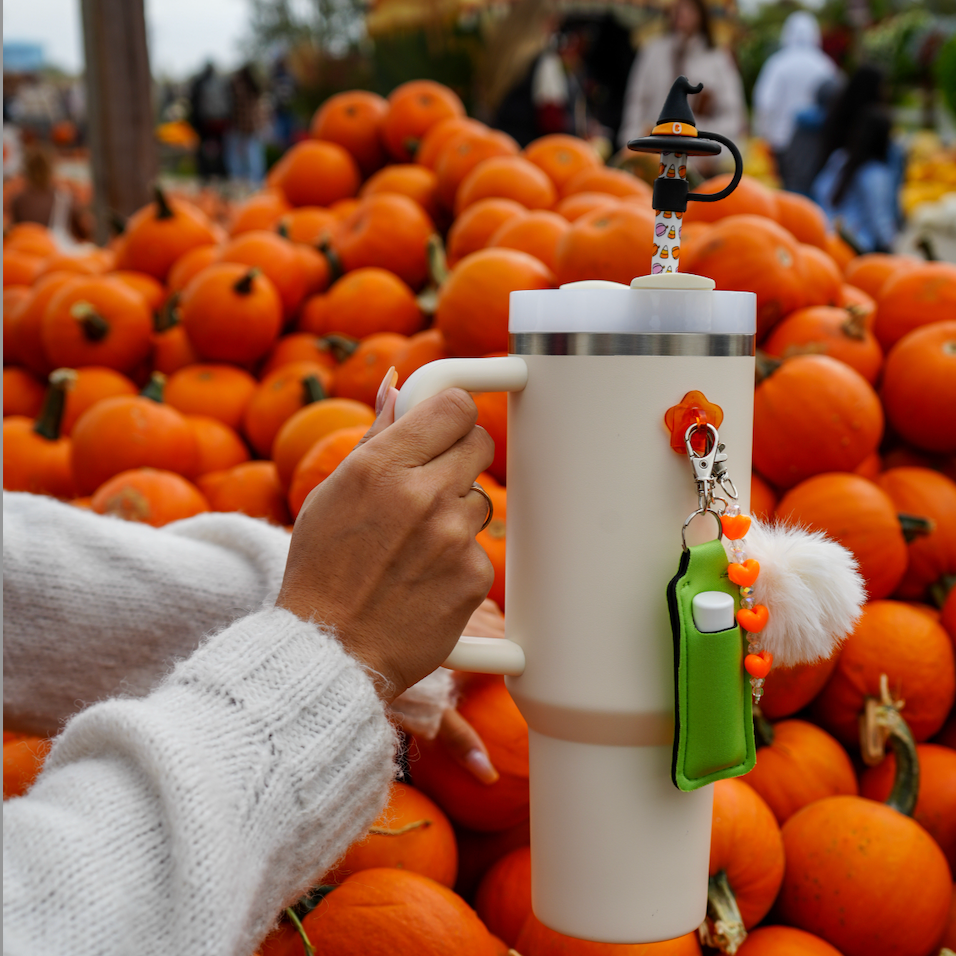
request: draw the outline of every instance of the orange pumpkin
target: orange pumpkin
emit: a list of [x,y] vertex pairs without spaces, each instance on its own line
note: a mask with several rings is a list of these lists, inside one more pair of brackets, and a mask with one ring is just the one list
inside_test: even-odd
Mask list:
[[564,134],[548,134],[533,141],[525,148],[522,154],[524,158],[538,166],[547,174],[561,195],[564,184],[578,173],[586,169],[600,168],[602,164],[600,157],[594,148],[588,142],[577,137]]
[[286,364],[262,379],[249,401],[244,412],[242,426],[244,434],[261,457],[268,458],[276,435],[284,422],[303,406],[326,397],[332,385],[332,375],[323,364],[305,361]]
[[316,206],[303,206],[284,213],[277,221],[275,229],[282,237],[294,243],[318,245],[326,238],[330,238],[338,223],[337,217],[330,210]]
[[137,468],[119,473],[102,484],[92,496],[91,507],[97,513],[148,524],[157,527],[210,510],[206,500],[198,488],[180,475],[173,472],[148,468]]
[[234,466],[226,470],[207,473],[197,478],[197,485],[208,501],[211,510],[219,512],[242,512],[252,517],[264,519],[282,526],[291,523],[283,489],[280,484],[275,464],[270,461],[249,461]]
[[942,262],[928,262],[897,271],[888,278],[877,296],[877,311],[872,330],[886,352],[907,334],[923,326],[951,319],[956,313],[956,265]]
[[[716,222],[727,217],[741,215],[758,216],[773,220],[778,220],[777,194],[752,176],[744,175],[735,189],[730,195],[716,202],[689,202],[685,217],[686,222]],[[694,192],[712,194],[720,191],[728,185],[732,177],[731,173],[722,173],[695,187]]]
[[875,387],[883,362],[882,351],[874,336],[866,327],[864,315],[861,311],[829,306],[811,306],[793,311],[774,327],[762,346],[767,354],[782,358],[803,354],[824,354],[845,363],[858,372],[870,385]]
[[17,311],[11,331],[11,336],[15,353],[19,362],[33,373],[45,378],[54,367],[46,353],[42,332],[44,315],[51,300],[64,285],[77,280],[75,275],[65,272],[58,272],[42,277],[32,289],[30,296]]
[[879,697],[880,674],[888,674],[890,691],[905,701],[905,718],[916,741],[925,741],[941,728],[956,697],[956,676],[953,646],[942,626],[916,609],[897,601],[876,600],[867,604],[857,625],[845,643],[832,676],[813,704],[813,717],[846,746],[852,745],[859,737],[858,717],[863,712],[866,696]]
[[419,147],[414,156],[414,162],[434,172],[441,150],[448,141],[459,133],[467,131],[480,131],[489,129],[486,125],[465,116],[453,116],[435,123],[421,139]]
[[3,750],[3,799],[22,796],[28,791],[42,769],[44,761],[50,749],[50,741],[34,736],[26,736],[9,742],[4,741]]
[[551,180],[538,166],[519,156],[495,156],[476,164],[462,181],[455,196],[455,214],[459,214],[467,207],[484,198],[511,198],[527,209],[551,209],[557,198],[557,193]]
[[10,491],[23,491],[63,498],[75,497],[76,490],[71,463],[71,439],[61,435],[60,429],[67,392],[75,377],[73,370],[61,369],[51,374],[42,407],[36,420],[18,416],[6,417],[3,422],[3,488]]
[[161,281],[165,280],[173,264],[188,251],[197,247],[216,243],[218,236],[208,217],[192,204],[180,199],[168,199],[158,187],[155,201],[140,209],[129,218],[124,234],[124,240],[116,263],[119,268],[144,272]]
[[489,466],[488,470],[498,482],[505,483],[506,479],[507,443],[507,417],[508,401],[506,392],[474,393],[473,398],[478,409],[478,424],[486,430],[495,443],[495,454],[493,463]]
[[433,798],[453,820],[472,829],[483,831],[498,831],[525,821],[529,813],[527,725],[510,696],[501,677],[475,680],[467,686],[458,707],[459,711],[479,734],[487,747],[490,760],[500,776],[494,784],[481,783],[450,756],[440,742],[414,738],[420,758],[411,765],[416,785]]
[[644,181],[625,171],[602,166],[583,169],[565,181],[561,189],[561,197],[566,198],[577,193],[592,192],[607,193],[621,198],[636,197],[647,204],[647,209],[651,208],[652,190]]
[[281,337],[269,353],[260,371],[260,377],[264,377],[284,365],[296,361],[309,361],[324,365],[331,371],[335,369],[338,364],[328,343],[324,338],[309,332],[296,332]]
[[738,956],[841,956],[840,952],[818,936],[794,927],[772,925],[759,927],[749,933],[746,939],[737,951]]
[[246,408],[257,387],[257,382],[249,373],[233,366],[222,364],[196,364],[177,371],[166,382],[164,392],[165,402],[185,415],[202,415],[215,418],[234,430],[239,428]]
[[294,314],[305,295],[307,277],[295,245],[274,232],[260,231],[248,231],[228,241],[222,249],[221,261],[240,264],[249,268],[255,267],[271,280],[282,302],[283,314],[287,320]]
[[841,288],[841,294],[840,305],[845,308],[855,307],[855,311],[862,312],[866,327],[871,329],[876,310],[876,303],[874,299],[862,290],[845,282]]
[[505,223],[517,218],[522,219],[528,215],[527,210],[514,200],[503,198],[487,198],[479,201],[470,206],[457,218],[450,228],[447,239],[447,263],[452,268],[466,256],[487,246],[490,239]]
[[59,249],[55,240],[47,227],[39,223],[29,222],[21,222],[12,225],[5,232],[3,238],[3,245],[5,249],[14,249],[20,252],[42,258],[46,258],[58,253]]
[[[934,839],[944,852],[952,873],[956,873],[956,750],[931,743],[920,743],[916,748],[919,764],[919,789],[913,817]],[[896,757],[891,751],[883,762],[864,771],[860,781],[860,794],[868,799],[883,802],[889,797],[896,774]]]
[[920,599],[925,597],[932,586],[956,574],[956,483],[937,471],[921,468],[900,467],[886,470],[875,478],[876,483],[890,498],[899,513],[927,518],[933,523],[929,534],[916,537],[908,543],[908,563],[906,572],[896,591],[899,598]]
[[858,791],[856,776],[851,760],[838,741],[816,725],[802,720],[786,720],[770,726],[771,739],[757,749],[755,768],[742,779],[764,799],[780,825],[801,808],[817,800],[836,795],[856,795]]
[[350,154],[358,165],[363,177],[367,177],[383,166],[386,160],[380,137],[381,123],[389,108],[385,99],[372,92],[361,90],[351,90],[330,96],[315,113],[310,124],[310,136],[316,139],[329,141],[338,144]]
[[870,599],[885,598],[895,590],[903,576],[907,563],[906,542],[892,501],[881,489],[865,478],[852,474],[831,472],[810,478],[788,491],[778,504],[777,515],[781,520],[824,532],[851,552],[856,559]]
[[752,473],[751,484],[750,514],[759,520],[766,521],[772,518],[775,510],[777,499],[776,494],[769,484],[756,473]]
[[409,338],[397,333],[384,332],[368,335],[339,367],[336,373],[332,391],[336,397],[348,398],[374,407],[379,387],[389,368],[397,365],[408,346]]
[[434,168],[438,181],[438,196],[446,209],[455,209],[456,196],[460,186],[469,173],[480,163],[493,157],[518,156],[518,146],[509,135],[488,128],[479,130],[468,129],[449,138],[442,148]]
[[[757,336],[760,341],[780,319],[805,303],[799,245],[787,231],[770,219],[752,215],[731,215],[718,221],[704,234],[693,240],[684,239],[681,252],[681,270],[707,276],[715,280],[717,289],[755,292],[757,298]],[[691,203],[685,215],[685,221],[690,221],[691,208],[720,206],[720,203]]]
[[24,285],[10,285],[3,289],[3,360],[5,365],[17,364],[19,362],[14,343],[14,326],[22,309],[31,296],[31,289]]
[[844,363],[823,355],[798,355],[785,361],[757,386],[754,399],[754,467],[779,488],[790,488],[809,477],[823,472],[851,470],[876,449],[883,434],[883,414],[879,399],[871,386],[859,373]]
[[765,717],[774,721],[797,713],[813,700],[827,682],[837,664],[838,652],[828,659],[810,664],[800,664],[791,668],[779,667],[773,668],[765,680],[764,693],[760,706]]
[[255,194],[237,206],[233,212],[229,228],[229,234],[235,236],[247,231],[273,229],[283,215],[292,208],[282,192],[275,188],[268,188],[263,191]]
[[323,879],[324,884],[338,884],[354,873],[379,867],[393,867],[425,876],[448,888],[454,887],[457,872],[458,854],[454,831],[447,817],[429,797],[406,783],[394,783],[391,789],[388,803],[367,835],[351,845],[345,855]]
[[827,236],[830,231],[826,216],[821,207],[810,199],[798,193],[782,190],[773,194],[776,201],[776,220],[793,235],[798,242],[808,244],[827,251]]
[[568,221],[557,213],[545,210],[535,210],[525,216],[507,220],[496,230],[487,243],[487,247],[513,248],[533,256],[541,261],[554,273],[556,266],[556,252],[559,241],[570,228]]
[[881,393],[888,420],[905,440],[925,451],[948,453],[956,452],[956,417],[951,412],[956,406],[956,321],[942,321],[910,333],[898,342],[886,357]]
[[829,254],[816,246],[800,243],[799,248],[799,267],[803,282],[804,302],[807,306],[822,305],[837,306],[842,298],[843,277],[837,264]]
[[309,140],[295,144],[284,156],[277,166],[273,185],[279,188],[292,206],[328,206],[337,201],[356,195],[361,181],[361,175],[356,162],[348,152],[336,143],[323,141]]
[[524,924],[531,912],[531,858],[530,847],[524,846],[511,851],[496,862],[483,877],[475,896],[475,910],[490,931],[511,946],[515,946]]
[[651,209],[623,204],[601,207],[575,220],[570,229],[559,241],[556,252],[556,277],[560,284],[587,279],[604,279],[629,285],[633,278],[649,273],[653,249],[654,218]]
[[305,297],[325,291],[334,277],[331,258],[319,250],[303,244],[296,244],[294,248],[305,277]]
[[39,412],[43,402],[45,387],[40,380],[24,369],[14,366],[3,367],[3,417],[14,415],[33,419]]
[[491,561],[494,571],[494,579],[487,596],[503,610],[505,605],[507,513],[507,500],[506,489],[498,484],[490,474],[484,472],[477,479],[491,499],[493,507],[493,516],[487,527],[478,534],[476,539]]
[[413,160],[423,137],[440,121],[455,117],[464,117],[465,109],[459,97],[448,87],[430,80],[412,80],[397,87],[388,95],[388,108],[381,122],[380,133],[382,141],[392,159],[401,162],[409,162]]
[[330,432],[313,444],[296,465],[289,485],[288,504],[293,517],[297,516],[310,492],[329,476],[359,443],[368,430],[368,426],[360,424],[341,428]]
[[100,401],[88,409],[77,421],[72,432],[72,467],[79,495],[91,495],[106,481],[121,472],[140,467],[148,467],[172,471],[191,479],[196,474],[197,452],[195,435],[181,413],[166,405],[143,396],[119,396]]
[[832,232],[827,234],[826,250],[837,263],[840,268],[845,271],[850,263],[856,256],[855,250],[835,232]]
[[67,392],[61,427],[61,434],[70,435],[76,422],[90,407],[107,398],[126,395],[131,396],[137,394],[137,388],[129,378],[113,369],[95,366],[88,366],[75,369],[75,380]]
[[181,292],[192,279],[208,266],[220,260],[221,251],[219,245],[203,245],[190,250],[176,260],[169,272],[167,279],[167,289],[170,294]]
[[14,285],[31,286],[43,272],[47,259],[17,250],[4,248],[3,255],[3,288]]
[[404,195],[418,203],[431,220],[436,221],[441,213],[437,189],[437,178],[434,172],[424,166],[414,163],[388,166],[371,176],[363,186],[359,193],[360,197],[382,193],[394,193]]
[[887,280],[898,273],[919,265],[919,260],[907,257],[882,253],[869,253],[855,257],[846,267],[844,273],[846,281],[852,285],[861,289],[874,299],[878,299]]
[[272,455],[282,487],[288,490],[296,467],[305,454],[320,440],[338,429],[362,425],[367,430],[375,420],[374,410],[366,404],[345,398],[330,398],[305,405],[287,419],[278,432],[272,446]]
[[200,357],[186,334],[184,327],[177,320],[176,324],[163,331],[155,333],[152,340],[152,365],[154,370],[165,375],[171,375],[189,365],[200,362]]
[[421,330],[424,324],[424,317],[412,290],[395,274],[379,267],[366,267],[353,270],[334,283],[328,293],[324,311],[324,328],[311,330],[321,333],[340,333],[360,339],[375,333],[392,332],[407,336]]
[[595,210],[609,206],[617,206],[620,202],[619,197],[606,192],[580,192],[560,200],[555,207],[555,212],[563,218],[572,223],[583,216]]
[[555,288],[556,281],[552,272],[540,261],[524,253],[509,249],[492,248],[480,250],[466,257],[457,264],[440,290],[434,324],[443,333],[449,352],[456,356],[478,356],[507,349],[509,296],[512,291],[518,290]]
[[277,338],[282,324],[283,303],[271,280],[254,269],[235,263],[220,263],[209,267],[194,278],[183,292],[181,302],[181,322],[188,338],[201,357],[209,361],[243,363],[255,361],[266,353]]
[[120,280],[102,275],[75,279],[61,286],[49,300],[42,319],[41,334],[45,353],[55,366],[101,365],[122,372],[132,372],[149,354],[152,345],[153,323],[151,312],[142,296]]
[[631,944],[617,944],[588,941],[567,936],[545,926],[532,913],[527,919],[517,940],[515,952],[520,952],[521,956],[700,956],[701,948],[696,933],[690,933],[675,939],[660,942]]
[[420,289],[428,277],[427,242],[434,230],[433,225],[420,206],[406,196],[382,193],[363,198],[353,211],[342,220],[334,238],[333,247],[345,271],[371,266],[383,268],[393,272],[414,290]]
[[211,472],[223,471],[250,460],[249,451],[237,433],[218,419],[202,415],[185,415],[186,419],[193,431],[197,447],[197,458],[196,475],[200,477]]
[[396,357],[396,362],[395,366],[398,377],[397,386],[401,387],[410,375],[418,368],[427,363],[449,357],[444,337],[440,330],[434,327],[410,336],[404,348]]

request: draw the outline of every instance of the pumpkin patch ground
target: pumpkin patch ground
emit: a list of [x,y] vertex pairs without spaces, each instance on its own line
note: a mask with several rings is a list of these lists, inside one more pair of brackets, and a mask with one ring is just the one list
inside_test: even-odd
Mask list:
[[[937,956],[943,939],[954,946],[953,887],[956,853],[956,266],[881,253],[857,255],[833,233],[817,204],[747,177],[724,201],[689,204],[679,267],[756,296],[758,353],[750,511],[757,520],[789,522],[822,532],[853,553],[869,599],[851,634],[828,660],[769,671],[757,715],[757,764],[748,775],[715,785],[710,876],[730,902],[738,943],[716,942],[713,900],[707,932],[649,944],[611,946],[563,937],[539,922],[532,912],[528,727],[501,677],[461,678],[459,710],[485,743],[498,780],[482,784],[432,739],[405,739],[407,778],[395,783],[382,815],[320,881],[322,902],[296,918],[317,952],[334,956],[457,954],[464,956],[630,956]],[[649,271],[654,242],[650,182],[604,163],[591,144],[563,133],[543,136],[524,147],[468,115],[458,94],[437,82],[406,82],[385,97],[357,89],[332,96],[314,113],[307,137],[278,160],[262,190],[212,217],[183,196],[158,191],[104,251],[64,255],[45,226],[13,226],[4,235],[4,489],[52,496],[104,515],[159,526],[204,512],[236,512],[289,528],[307,496],[351,453],[373,423],[379,385],[393,367],[400,385],[430,360],[506,354],[510,293],[590,279],[627,283]],[[494,519],[477,539],[495,567],[491,596],[505,608],[508,469],[507,396],[476,392],[479,421],[497,443],[494,460],[481,480],[494,504]],[[30,792],[50,743],[4,727],[4,800]],[[257,949],[258,956],[306,952],[295,922],[286,916]],[[895,712],[875,754],[860,729],[879,706]],[[730,178],[721,174],[694,188],[717,193]]]

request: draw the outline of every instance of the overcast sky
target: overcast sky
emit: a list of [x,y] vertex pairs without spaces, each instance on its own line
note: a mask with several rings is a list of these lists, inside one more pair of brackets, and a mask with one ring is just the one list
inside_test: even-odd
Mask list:
[[[210,57],[223,66],[237,65],[241,57],[240,44],[247,34],[248,0],[145,0],[151,65],[155,75],[185,76],[195,71]],[[82,34],[80,22],[80,0],[3,0],[3,34],[6,41],[33,41],[43,44],[47,62],[71,72],[82,70]]]

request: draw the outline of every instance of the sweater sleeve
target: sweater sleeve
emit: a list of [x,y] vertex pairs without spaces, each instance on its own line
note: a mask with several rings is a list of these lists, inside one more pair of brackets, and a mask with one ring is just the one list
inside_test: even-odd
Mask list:
[[146,956],[249,956],[283,908],[317,882],[353,840],[367,830],[384,805],[394,772],[395,735],[367,675],[330,634],[280,608],[269,608],[243,618],[209,639],[145,698],[113,700],[90,707],[72,719],[56,743],[30,794],[4,803],[4,952],[13,956],[142,954]]

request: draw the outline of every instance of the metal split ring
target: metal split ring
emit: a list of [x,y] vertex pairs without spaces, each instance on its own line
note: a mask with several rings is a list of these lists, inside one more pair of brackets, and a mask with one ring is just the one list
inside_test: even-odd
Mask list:
[[683,524],[681,533],[682,537],[682,545],[685,552],[689,550],[686,541],[686,531],[692,520],[699,515],[707,513],[713,514],[717,522],[718,530],[717,540],[720,541],[723,536],[723,527],[720,514],[716,509],[710,507],[705,509],[699,509],[690,514]]
[[486,529],[493,519],[494,511],[493,503],[490,497],[484,488],[477,482],[477,481],[472,483],[471,488],[484,497],[487,505],[487,514],[478,533]]

